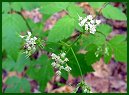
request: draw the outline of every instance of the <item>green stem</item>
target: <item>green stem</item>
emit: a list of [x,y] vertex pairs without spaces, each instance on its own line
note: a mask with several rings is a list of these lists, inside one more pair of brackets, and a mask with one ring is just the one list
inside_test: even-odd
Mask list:
[[68,47],[71,46],[66,43],[62,41],[60,41],[61,43],[61,45],[64,45]]
[[29,24],[25,18],[20,12],[15,12],[18,14],[22,17],[26,24],[30,32],[32,33],[32,30]]
[[104,8],[110,3],[108,2],[104,3],[103,5],[98,12],[100,14],[103,8]]
[[82,71],[77,58],[75,54],[73,49],[71,48],[73,47],[70,48],[73,54],[76,61],[79,68],[79,69],[81,76],[81,80],[83,80],[83,76]]
[[[98,14],[99,16],[101,13],[103,8],[105,8],[109,3],[110,2],[105,2],[107,3],[104,3],[102,7],[99,9]],[[95,19],[97,15],[95,15],[94,17]]]

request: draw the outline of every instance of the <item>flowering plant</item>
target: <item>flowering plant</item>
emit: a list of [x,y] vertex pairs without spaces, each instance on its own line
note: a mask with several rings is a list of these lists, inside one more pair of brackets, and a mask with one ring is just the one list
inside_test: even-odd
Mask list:
[[[16,72],[22,76],[22,78],[16,77],[18,76],[13,76],[8,78],[5,83],[8,87],[2,92],[10,92],[14,93],[23,92],[32,92],[31,89],[30,81],[36,80],[38,87],[35,91],[39,93],[46,91],[47,84],[52,80],[54,76],[63,78],[67,81],[70,75],[74,77],[79,77],[80,81],[74,87],[75,89],[70,93],[77,93],[80,88],[83,93],[94,93],[91,86],[85,82],[84,75],[94,71],[91,65],[103,58],[105,63],[108,64],[113,57],[117,61],[127,63],[127,46],[126,35],[117,35],[111,38],[109,36],[113,29],[110,25],[104,22],[101,18],[101,15],[105,19],[117,20],[122,21],[126,21],[127,19],[126,15],[119,9],[114,6],[108,2],[96,2],[95,5],[92,1],[87,3],[93,8],[94,12],[95,10],[94,14],[90,13],[85,13],[83,8],[79,7],[76,3],[68,2],[24,2],[2,2],[2,52],[3,56],[2,61],[2,69],[8,72],[12,71]],[[53,27],[46,25],[46,24],[50,18],[62,12],[63,16],[57,21]]]

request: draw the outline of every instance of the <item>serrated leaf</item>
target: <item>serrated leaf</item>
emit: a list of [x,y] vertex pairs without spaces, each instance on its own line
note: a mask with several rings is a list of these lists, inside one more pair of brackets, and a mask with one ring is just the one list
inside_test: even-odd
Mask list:
[[101,8],[105,2],[88,2],[92,8],[93,7],[95,9]]
[[30,91],[30,83],[28,82],[29,81],[24,78],[19,78],[15,76],[12,77],[9,77],[6,82],[7,86],[6,90],[5,88],[5,93],[22,93],[20,92],[25,93],[29,93]]
[[88,66],[89,64],[89,66],[98,61],[99,61],[102,55],[100,53],[98,57],[96,57],[95,53],[97,50],[97,46],[94,44],[92,44],[88,46],[87,49],[88,51],[85,55],[85,59]]
[[71,35],[74,31],[75,26],[74,23],[74,19],[73,19],[68,16],[66,16],[64,17],[57,22],[50,32],[48,36],[48,42],[57,42],[67,38],[71,36]]
[[103,16],[108,19],[119,20],[127,20],[127,18],[125,14],[119,9],[111,5],[107,5],[102,11]]
[[20,46],[21,38],[17,35],[21,33],[20,32],[28,30],[27,29],[26,25],[25,23],[21,16],[17,14],[3,14],[2,17],[2,44],[3,50],[4,48],[8,55],[9,55],[15,60],[17,59],[17,55],[18,55],[20,48]]
[[[79,68],[74,56],[73,57],[73,53],[70,51],[72,50],[70,50],[67,55],[67,57],[68,57],[70,61],[69,60],[68,65],[73,69],[69,72],[75,77],[77,77],[81,75],[80,72]],[[82,73],[82,74],[86,74],[93,71],[93,68],[90,66],[92,65],[88,66],[85,59],[84,54],[75,54],[78,60]]]
[[102,33],[106,36],[108,36],[111,31],[112,33],[112,27],[106,24],[101,24],[97,27],[97,31],[101,32]]
[[9,55],[6,60],[3,61],[2,65],[2,69],[5,69],[7,71],[13,71],[22,72],[24,70],[25,66],[26,66],[30,65],[30,61],[29,58],[26,57],[26,54],[22,54],[21,51],[18,55],[18,57],[16,61],[14,61]]
[[15,65],[14,70],[18,72],[22,72],[24,70],[25,66],[29,66],[31,62],[29,59],[29,58],[26,57],[26,54],[20,53],[19,53],[16,64]]
[[38,57],[38,61],[37,59],[33,64],[34,65],[31,65],[29,69],[27,71],[28,76],[33,79],[37,81],[38,82],[40,87],[40,91],[44,92],[42,91],[44,91],[46,86],[48,82],[48,80],[49,82],[54,74],[54,72],[50,62],[47,56],[46,55],[42,55],[39,59]]
[[4,13],[8,13],[11,9],[9,3],[10,2],[2,2],[2,12]]
[[53,14],[60,11],[65,10],[69,4],[69,2],[44,2],[40,10],[43,14]]

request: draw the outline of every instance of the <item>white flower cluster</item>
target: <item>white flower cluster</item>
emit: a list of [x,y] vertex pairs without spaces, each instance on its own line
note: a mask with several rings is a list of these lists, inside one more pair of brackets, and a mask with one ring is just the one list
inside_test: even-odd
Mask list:
[[92,93],[90,86],[88,86],[85,82],[81,82],[79,83],[78,83],[76,88],[74,89],[73,93],[78,93],[76,92],[80,89],[78,88],[81,88],[83,93]]
[[20,35],[21,38],[25,38],[24,39],[26,43],[25,44],[26,51],[24,53],[28,55],[29,57],[34,51],[35,53],[36,48],[36,46],[35,48],[37,38],[36,37],[32,37],[31,31],[30,33],[28,30],[27,34],[29,35],[23,36]]
[[52,52],[51,56],[54,61],[54,63],[53,61],[51,65],[59,70],[56,71],[57,76],[58,75],[61,75],[61,71],[62,69],[68,72],[70,72],[72,70],[71,67],[70,67],[65,63],[69,61],[68,58],[64,57],[67,55],[64,53],[65,52],[61,53],[58,55],[57,55],[53,53]]
[[88,16],[83,19],[83,18],[79,16],[79,22],[80,20],[79,25],[79,26],[84,27],[85,30],[91,32],[89,33],[95,34],[96,30],[96,28],[101,22],[101,20],[98,20],[94,19],[92,15],[88,15]]
[[92,93],[91,88],[87,85],[86,84],[82,86],[83,92],[86,93]]

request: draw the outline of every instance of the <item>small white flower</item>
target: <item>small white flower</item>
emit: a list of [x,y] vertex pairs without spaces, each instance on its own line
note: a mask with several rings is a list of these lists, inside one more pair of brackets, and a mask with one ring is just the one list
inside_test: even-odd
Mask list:
[[38,39],[35,37],[31,37],[32,33],[31,35],[31,32],[28,31],[27,34],[29,35],[24,36],[20,36],[22,39],[23,37],[26,43],[25,44],[26,49],[25,53],[29,56],[33,53],[35,52],[36,48],[35,44],[36,46],[36,42],[34,42]]
[[87,19],[85,17],[79,24],[81,27],[84,26],[85,22],[86,24]]
[[54,67],[56,66],[56,63],[54,62],[53,61],[51,65]]
[[88,90],[86,89],[84,89],[84,93],[87,93]]
[[35,40],[33,41],[37,40],[37,37],[32,38]]
[[92,15],[88,15],[87,18],[88,20],[92,20],[93,18],[93,16]]
[[[51,65],[55,68],[59,70],[55,73],[57,73],[57,75],[60,75],[61,71],[60,70],[63,69],[68,72],[71,70],[71,67],[67,66],[66,62],[69,61],[68,58],[65,57],[66,54],[63,52],[64,53],[59,53],[61,54],[57,55],[53,53],[52,52],[51,56],[54,61]],[[66,64],[66,67],[63,65]]]
[[67,55],[63,52],[63,54],[62,52],[60,56],[63,58]]
[[99,25],[101,22],[101,20],[96,20],[96,24]]
[[90,23],[93,24],[96,22],[93,20],[91,20]]
[[55,68],[59,68],[60,66],[60,64],[56,64],[55,67]]
[[31,49],[30,45],[27,49],[30,50],[31,50]]
[[61,65],[59,69],[60,69],[60,70],[65,68],[62,66]]
[[79,19],[77,20],[81,21],[83,18],[79,16]]
[[67,72],[71,71],[71,67],[67,66],[66,65],[65,69]]
[[68,58],[65,58],[64,60],[65,62],[69,61]]
[[57,55],[56,56],[53,52],[51,55],[52,59],[56,59]]
[[95,34],[96,29],[95,31],[95,29],[90,29],[90,33],[93,34]]
[[18,35],[22,38],[24,38],[26,36]]
[[85,30],[88,30],[89,29],[87,24],[85,24]]
[[27,31],[29,32],[27,32],[29,37],[32,35],[31,32]]
[[61,75],[61,71],[57,70],[59,71],[56,71],[56,75],[59,76]]
[[79,24],[82,28],[83,27],[83,25],[85,30],[91,32],[89,33],[95,34],[96,30],[96,27],[102,22],[99,20],[93,19],[93,16],[92,15],[88,15],[88,16],[81,20],[82,21],[78,20],[80,21]]

